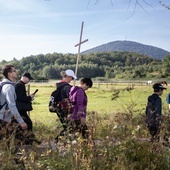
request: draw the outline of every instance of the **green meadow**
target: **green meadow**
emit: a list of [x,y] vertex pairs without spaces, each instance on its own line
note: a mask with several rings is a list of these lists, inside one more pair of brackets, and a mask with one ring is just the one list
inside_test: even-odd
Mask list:
[[[117,83],[113,84],[101,84],[95,83],[92,88],[87,91],[86,92],[86,93],[88,97],[88,103],[87,110],[96,112],[100,115],[111,115],[115,114],[119,112],[124,113],[129,113],[130,110],[133,110],[134,114],[141,113],[141,114],[145,114],[145,109],[147,101],[147,97],[153,93],[153,91],[152,86],[147,86],[144,84],[130,84],[126,83],[118,84]],[[34,83],[30,84],[30,92],[34,92],[35,89],[39,89],[38,93],[36,94],[35,99],[33,102],[33,111],[29,112],[31,117],[34,122],[39,122],[45,125],[49,126],[53,126],[57,123],[54,121],[57,117],[54,113],[50,113],[48,109],[48,105],[50,97],[50,95],[55,88],[55,83],[53,84],[32,84]],[[165,99],[168,92],[168,88],[167,86],[167,90],[165,90],[162,96],[161,95],[163,106],[163,111],[167,111],[168,110],[168,106],[166,103]]]
[[169,90],[165,90],[163,95],[161,96],[163,105],[163,118],[160,136],[161,136],[160,142],[150,143],[149,140],[150,136],[144,123],[145,117],[145,108],[148,96],[153,93],[152,86],[147,86],[144,84],[134,83],[123,83],[103,84],[95,83],[93,87],[86,92],[88,97],[88,105],[87,124],[91,135],[88,141],[84,141],[80,134],[76,133],[75,135],[66,134],[66,136],[60,139],[59,143],[56,144],[52,141],[62,128],[60,123],[55,113],[49,113],[48,106],[50,95],[55,88],[55,83],[46,84],[42,83],[30,83],[30,93],[34,92],[36,88],[39,89],[33,102],[33,111],[30,112],[30,116],[33,122],[34,128],[34,132],[37,138],[43,142],[39,145],[35,144],[31,146],[20,146],[19,148],[20,154],[16,153],[14,148],[18,147],[12,145],[5,147],[8,142],[4,141],[1,141],[0,150],[0,165],[2,170],[11,169],[25,169],[32,170],[37,169],[42,170],[46,169],[51,170],[104,170],[146,170],[166,170],[170,169],[170,153],[169,149],[170,125],[170,119],[168,107],[165,100],[167,94]]
[[[96,113],[100,117],[107,117],[108,121],[102,121],[107,124],[109,120],[113,118],[117,113],[127,114],[131,114],[134,116],[145,115],[145,109],[147,101],[147,97],[153,93],[152,86],[146,86],[145,84],[119,83],[121,84],[114,83],[116,84],[103,84],[95,83],[92,88],[88,89],[86,93],[88,97],[88,104],[87,109],[89,116],[87,113],[87,123],[88,124],[92,123],[88,121],[90,117],[90,113]],[[36,132],[36,125],[40,126],[42,125],[44,131],[47,129],[52,131],[52,134],[48,134],[44,133],[41,134],[41,140],[52,139],[61,129],[61,125],[56,114],[49,112],[48,108],[49,98],[50,100],[50,95],[55,88],[55,83],[47,84],[39,84],[31,83],[30,86],[30,93],[35,91],[35,89],[39,89],[38,93],[37,93],[33,102],[33,111],[30,112],[30,116],[34,124],[35,128],[35,134]],[[165,90],[162,96],[161,95],[163,106],[163,112],[168,113],[168,106],[165,100],[168,90]],[[144,121],[141,123],[144,124]]]

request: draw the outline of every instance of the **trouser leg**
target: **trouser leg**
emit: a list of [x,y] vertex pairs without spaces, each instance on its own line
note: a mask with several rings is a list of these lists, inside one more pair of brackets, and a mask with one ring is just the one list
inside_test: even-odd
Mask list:
[[152,140],[159,140],[160,127],[156,127],[152,126],[150,128],[149,126],[149,130],[151,137],[152,135]]
[[89,136],[88,128],[86,124],[85,125],[81,125],[81,121],[79,120],[75,120],[73,124],[73,128],[72,128],[74,132],[80,132],[81,133],[83,138],[87,139]]
[[64,129],[60,131],[59,135],[57,135],[57,137],[55,139],[56,142],[58,142],[59,136],[63,136],[66,134],[64,133],[68,131],[67,130],[68,124],[67,117],[61,110],[59,111],[57,111],[57,115],[62,125],[63,128]]
[[32,121],[28,115],[27,112],[23,111],[25,112],[20,112],[20,114],[22,117],[24,121],[27,125],[28,127],[28,131],[32,131],[33,130],[33,126]]

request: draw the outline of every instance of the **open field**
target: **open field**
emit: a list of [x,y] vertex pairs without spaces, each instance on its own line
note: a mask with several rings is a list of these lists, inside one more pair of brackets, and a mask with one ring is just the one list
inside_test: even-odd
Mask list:
[[[119,112],[123,113],[127,113],[131,110],[135,111],[135,114],[139,113],[144,114],[146,105],[147,99],[148,96],[153,93],[153,91],[152,86],[147,86],[143,84],[131,84],[127,83],[116,84],[118,83],[112,84],[100,84],[100,86],[97,82],[93,87],[86,92],[88,97],[88,111],[94,111],[101,115],[108,114],[106,115],[111,115]],[[51,92],[55,89],[55,84],[44,84],[38,83],[40,84],[31,84],[30,87],[30,91],[32,92],[36,89],[38,88],[39,90],[33,102],[33,107],[34,109],[30,114],[34,122],[40,122],[48,126],[50,126],[55,124],[54,120],[56,119],[56,115],[54,113],[50,113],[48,110],[48,104]],[[168,109],[168,105],[166,103],[165,99],[167,94],[169,90],[167,88],[162,96],[163,110],[165,113]],[[116,96],[116,99],[112,100],[113,96],[115,97],[115,94],[118,90],[119,92],[118,96]]]
[[[28,145],[19,147],[19,153],[14,152],[15,146],[6,147],[8,141],[0,141],[0,165],[2,170],[11,169],[25,169],[32,170],[37,169],[42,170],[46,169],[51,170],[104,170],[170,170],[170,152],[169,148],[170,128],[170,118],[167,103],[164,101],[169,90],[165,91],[162,97],[163,105],[163,120],[160,134],[161,138],[160,142],[150,143],[149,140],[149,135],[144,123],[145,113],[145,108],[148,95],[152,94],[152,86],[148,86],[144,85],[127,83],[123,84],[104,84],[99,86],[99,84],[94,84],[94,87],[88,90],[87,93],[89,101],[88,106],[87,124],[91,135],[87,143],[81,137],[79,133],[72,136],[68,135],[60,139],[59,143],[56,145],[53,140],[57,133],[61,130],[61,126],[55,114],[48,111],[48,105],[50,94],[55,88],[54,84],[40,84],[31,83],[30,91],[33,92],[38,88],[39,90],[33,102],[33,110],[30,115],[34,125],[34,132],[37,138],[42,141],[41,145],[34,144],[31,146]],[[164,139],[165,135],[168,140]]]
[[[93,87],[86,92],[88,97],[88,105],[87,109],[89,114],[92,112],[97,113],[97,116],[106,119],[105,124],[112,120],[116,114],[120,113],[121,114],[131,114],[134,116],[141,116],[139,115],[145,116],[145,109],[148,96],[153,93],[152,86],[141,85],[137,84],[125,83],[120,84],[114,83],[116,84],[104,84],[100,85],[95,83]],[[49,112],[48,108],[48,104],[51,92],[55,89],[55,84],[30,84],[30,92],[34,91],[38,88],[39,90],[33,102],[33,111],[30,112],[30,116],[34,124],[35,134],[39,130],[37,135],[41,134],[41,140],[48,139],[52,140],[61,129],[61,125],[59,120],[56,114]],[[167,105],[165,100],[168,90],[165,90],[162,96],[163,109],[163,113],[169,113],[168,109],[168,105]],[[91,115],[87,115],[87,123],[90,127],[92,122],[88,121],[91,119]],[[47,129],[53,132],[48,134],[42,132],[47,130]],[[141,124],[144,125],[144,120]]]

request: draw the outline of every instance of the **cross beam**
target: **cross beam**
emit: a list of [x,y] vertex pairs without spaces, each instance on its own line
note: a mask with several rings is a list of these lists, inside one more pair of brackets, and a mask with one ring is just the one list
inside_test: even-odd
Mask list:
[[81,45],[82,44],[88,41],[88,39],[87,39],[83,41],[82,42],[82,38],[83,30],[84,22],[82,22],[81,29],[80,38],[79,43],[74,46],[77,47],[78,45],[78,52],[76,66],[75,70],[75,74],[77,77],[78,63],[80,57],[80,53]]

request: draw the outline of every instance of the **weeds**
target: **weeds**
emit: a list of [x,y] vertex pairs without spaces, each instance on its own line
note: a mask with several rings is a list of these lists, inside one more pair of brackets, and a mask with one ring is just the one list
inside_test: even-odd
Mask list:
[[[90,134],[90,137],[88,141],[83,140],[79,133],[72,136],[68,134],[64,137],[60,139],[59,143],[55,144],[53,140],[56,134],[60,131],[60,127],[54,128],[50,121],[48,124],[43,124],[41,120],[34,123],[34,129],[37,139],[43,141],[41,145],[34,144],[32,145],[21,145],[17,147],[15,146],[15,142],[10,142],[10,148],[6,139],[0,141],[0,166],[2,170],[15,169],[26,169],[30,170],[34,169],[45,170],[43,169],[52,170],[57,170],[55,169],[64,170],[68,169],[71,170],[146,170],[166,170],[170,169],[170,152],[169,148],[170,128],[170,120],[169,113],[164,114],[163,119],[161,133],[161,142],[149,143],[148,140],[150,136],[144,123],[145,116],[143,109],[139,109],[135,106],[139,97],[137,94],[135,100],[132,96],[128,97],[131,100],[125,101],[121,111],[116,111],[116,114],[109,114],[105,113],[101,114],[95,111],[88,111],[87,122]],[[126,88],[114,91],[112,96],[113,102],[122,106],[123,97],[127,98],[127,95],[132,95],[132,93],[135,89],[134,85],[133,88]]]
[[[140,115],[135,117],[130,114],[119,113],[112,117],[111,120],[105,118],[109,116],[100,117],[96,112],[89,113],[89,118],[88,122],[91,135],[90,139],[88,143],[83,140],[79,134],[78,134],[72,138],[67,138],[67,143],[64,147],[64,139],[62,139],[60,143],[56,145],[56,149],[53,149],[50,143],[46,143],[43,148],[37,145],[27,146],[20,146],[20,154],[13,152],[12,148],[5,149],[1,147],[0,152],[1,156],[0,159],[1,165],[1,169],[62,169],[68,169],[72,170],[79,169],[85,169],[89,170],[94,169],[98,170],[103,169],[121,169],[130,170],[137,169],[141,170],[146,169],[170,169],[170,160],[169,162],[170,154],[169,149],[163,146],[161,142],[151,144],[143,137],[147,137],[147,130],[142,124],[143,119]],[[163,127],[165,127],[169,121],[168,120],[163,123]],[[1,146],[5,146],[5,141],[1,141]],[[43,127],[38,127],[37,129],[46,129]],[[49,135],[53,132],[48,131]],[[47,137],[46,141],[50,140]]]

